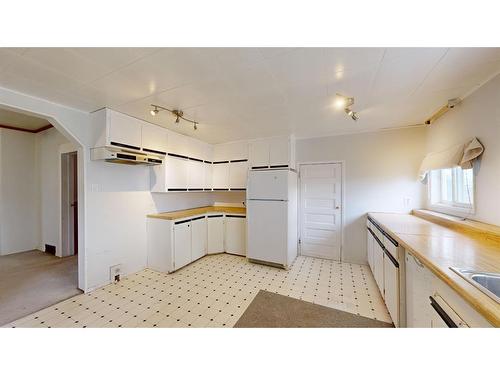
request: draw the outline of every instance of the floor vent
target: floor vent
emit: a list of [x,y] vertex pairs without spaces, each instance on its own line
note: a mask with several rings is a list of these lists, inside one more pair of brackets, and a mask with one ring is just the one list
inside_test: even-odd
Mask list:
[[55,255],[56,253],[56,247],[53,245],[51,245],[45,244],[45,252],[50,254]]

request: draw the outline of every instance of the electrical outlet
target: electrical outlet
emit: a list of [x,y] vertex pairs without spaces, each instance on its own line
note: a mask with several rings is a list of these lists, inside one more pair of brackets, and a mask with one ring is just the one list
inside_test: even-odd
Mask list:
[[121,273],[121,264],[119,264],[110,267],[110,280],[115,282],[119,282],[120,281]]

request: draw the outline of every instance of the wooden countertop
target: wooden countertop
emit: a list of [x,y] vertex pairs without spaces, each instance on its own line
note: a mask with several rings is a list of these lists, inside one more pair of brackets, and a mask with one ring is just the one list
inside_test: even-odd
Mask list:
[[154,214],[147,215],[148,218],[154,218],[168,220],[175,220],[179,219],[198,215],[202,215],[211,212],[221,212],[229,214],[246,214],[246,207],[214,206],[204,206],[206,207],[201,207],[183,210],[162,213]]
[[416,216],[408,214],[382,213],[368,213],[386,231],[436,275],[467,301],[470,305],[487,319],[493,326],[500,327],[500,305],[454,272],[448,268],[452,266],[477,271],[500,273],[500,243],[497,238],[491,237],[489,232],[483,236],[478,232],[461,231],[451,225],[444,226]]

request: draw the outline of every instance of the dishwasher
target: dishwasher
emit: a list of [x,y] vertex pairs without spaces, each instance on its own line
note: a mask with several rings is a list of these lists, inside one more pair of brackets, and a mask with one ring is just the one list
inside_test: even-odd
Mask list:
[[431,328],[469,328],[466,322],[461,319],[459,315],[453,310],[439,294],[434,293],[434,295],[429,297],[431,309]]

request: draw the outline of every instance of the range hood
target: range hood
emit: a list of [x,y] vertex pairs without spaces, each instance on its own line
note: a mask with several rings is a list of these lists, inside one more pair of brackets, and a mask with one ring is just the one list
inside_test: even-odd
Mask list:
[[91,160],[95,161],[99,160],[103,160],[107,162],[120,164],[135,165],[161,165],[163,162],[163,158],[155,155],[128,152],[105,147],[99,147],[91,150]]

